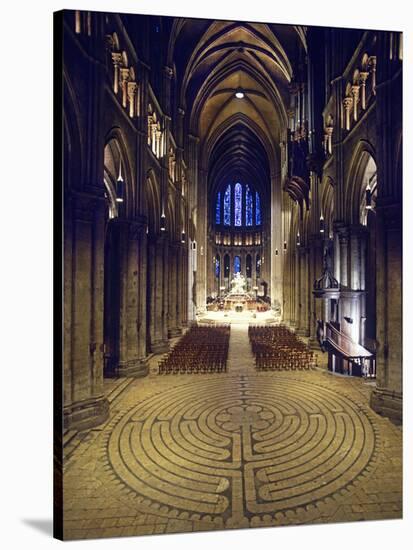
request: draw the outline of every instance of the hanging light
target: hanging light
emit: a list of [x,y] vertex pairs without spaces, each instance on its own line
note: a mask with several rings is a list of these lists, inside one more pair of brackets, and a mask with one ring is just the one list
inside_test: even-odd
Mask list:
[[300,246],[300,236],[299,232],[297,232],[296,245],[299,246]]
[[319,222],[319,229],[320,233],[324,233],[325,229],[325,225],[323,216],[321,214]]
[[119,174],[117,179],[116,190],[116,202],[122,203],[123,201],[123,191],[124,181],[123,179],[121,169],[122,165],[120,162],[119,170]]
[[238,99],[242,99],[246,96],[245,95],[242,89],[240,88],[238,88],[235,93],[235,97]]
[[181,243],[184,244],[185,244],[186,240],[186,235],[184,229],[181,234]]
[[366,209],[372,210],[372,195],[370,187],[368,186],[366,189]]
[[166,229],[166,218],[164,213],[162,213],[160,220],[160,229],[161,231],[165,231]]
[[275,255],[278,256],[279,252],[278,253],[278,249],[275,249]]
[[284,253],[288,252],[287,251],[287,243],[288,242],[284,241],[283,248]]

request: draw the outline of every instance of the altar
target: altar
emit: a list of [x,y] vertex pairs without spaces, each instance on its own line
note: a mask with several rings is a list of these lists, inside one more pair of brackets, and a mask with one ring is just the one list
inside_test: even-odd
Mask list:
[[253,312],[256,311],[266,311],[270,307],[256,296],[256,292],[247,292],[247,282],[244,276],[238,272],[234,276],[230,283],[231,287],[229,291],[223,293],[207,306],[207,310],[212,311],[232,311],[237,313],[241,313],[247,311]]

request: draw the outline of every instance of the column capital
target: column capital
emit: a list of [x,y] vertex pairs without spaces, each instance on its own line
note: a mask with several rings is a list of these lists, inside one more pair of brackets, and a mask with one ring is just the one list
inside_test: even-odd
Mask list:
[[334,127],[332,126],[326,126],[324,129],[325,134],[330,137],[331,136],[332,136],[334,129]]
[[373,55],[368,58],[368,66],[371,66],[373,71],[374,69],[375,71],[377,64],[377,57]]
[[112,52],[111,56],[114,65],[120,65],[122,62],[122,54],[119,52]]
[[120,68],[121,80],[124,82],[128,80],[129,78],[130,73],[130,69],[126,67],[122,67]]
[[134,94],[138,86],[136,82],[134,81],[129,81],[127,84],[128,95],[129,94]]

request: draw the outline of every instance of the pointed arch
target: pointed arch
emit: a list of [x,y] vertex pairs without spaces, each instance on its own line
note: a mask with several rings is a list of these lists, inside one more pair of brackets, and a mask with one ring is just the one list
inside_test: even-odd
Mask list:
[[108,133],[105,138],[104,157],[104,178],[108,180],[116,190],[116,183],[120,175],[123,180],[124,192],[124,201],[123,212],[126,217],[132,217],[134,210],[134,191],[135,187],[127,145],[122,130],[118,127],[113,127]]
[[365,180],[366,170],[371,159],[377,168],[376,155],[375,150],[371,143],[366,140],[360,140],[353,152],[350,168],[346,184],[345,207],[345,215],[349,224],[356,224],[360,223],[360,210],[363,199],[363,195],[366,191],[367,181]]
[[146,183],[144,192],[145,214],[147,218],[148,228],[148,232],[151,234],[155,234],[160,231],[160,224],[159,220],[161,211],[160,204],[159,186],[157,180],[156,175],[153,169],[150,169],[147,174],[146,179]]

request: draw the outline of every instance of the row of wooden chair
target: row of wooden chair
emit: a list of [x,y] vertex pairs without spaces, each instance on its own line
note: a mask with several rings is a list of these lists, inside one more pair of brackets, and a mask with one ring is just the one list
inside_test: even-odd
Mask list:
[[308,370],[316,367],[316,356],[308,347],[305,343],[298,339],[296,335],[289,329],[283,325],[271,326],[259,326],[250,325],[248,332],[253,354],[255,355],[256,370],[267,371],[296,370]]
[[158,363],[158,374],[171,374],[175,375],[180,374],[197,374],[220,373],[226,371],[230,331],[230,324],[221,324],[212,326],[200,326],[198,325],[191,327],[170,352]]

